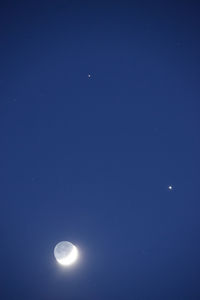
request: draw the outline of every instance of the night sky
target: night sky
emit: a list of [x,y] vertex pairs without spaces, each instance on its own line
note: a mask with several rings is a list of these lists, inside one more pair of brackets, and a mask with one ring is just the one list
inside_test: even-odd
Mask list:
[[[0,251],[0,300],[188,300],[200,299],[200,115],[200,4],[196,1],[69,1],[5,1],[0,4]],[[78,261],[68,269],[57,264],[53,254],[54,246],[63,240],[70,241],[78,247],[80,254]]]

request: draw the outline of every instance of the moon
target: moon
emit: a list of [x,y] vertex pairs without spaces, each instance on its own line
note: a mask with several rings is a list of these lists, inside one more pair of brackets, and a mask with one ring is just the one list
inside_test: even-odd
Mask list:
[[76,246],[75,246],[71,243],[67,241],[61,241],[55,246],[54,250],[54,254],[55,258],[59,264],[63,265],[64,266],[68,266],[72,264],[77,260],[78,256],[78,250]]

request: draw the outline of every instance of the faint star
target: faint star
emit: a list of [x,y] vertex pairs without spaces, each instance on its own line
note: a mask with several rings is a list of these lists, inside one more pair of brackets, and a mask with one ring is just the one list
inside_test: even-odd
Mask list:
[[174,189],[173,188],[172,185],[169,185],[168,188],[170,190]]
[[88,74],[88,78],[91,78],[91,74]]

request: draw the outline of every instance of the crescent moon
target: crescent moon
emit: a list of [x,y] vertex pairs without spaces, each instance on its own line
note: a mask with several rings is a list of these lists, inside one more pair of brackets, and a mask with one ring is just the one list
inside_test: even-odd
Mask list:
[[72,243],[65,241],[64,241],[57,244],[54,250],[54,255],[58,263],[64,266],[68,266],[72,264],[77,260],[78,256],[78,251],[77,247],[72,244]]

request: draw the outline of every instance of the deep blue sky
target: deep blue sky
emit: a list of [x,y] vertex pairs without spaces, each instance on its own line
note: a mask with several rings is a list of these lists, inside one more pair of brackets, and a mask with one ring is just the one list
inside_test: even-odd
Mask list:
[[[132,1],[128,2],[46,1],[5,1],[0,6],[0,223],[1,236],[0,257],[0,299],[5,300],[159,300],[200,300],[200,137],[199,131],[200,125],[200,29],[199,6],[197,1]],[[53,255],[54,245],[61,240],[69,240],[79,247],[81,256],[78,263],[68,271],[57,265]],[[173,191],[168,190],[169,185],[173,185]]]

